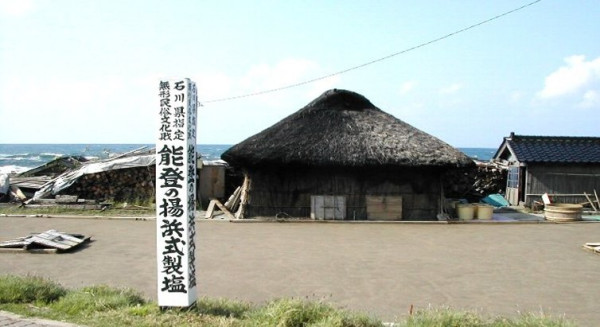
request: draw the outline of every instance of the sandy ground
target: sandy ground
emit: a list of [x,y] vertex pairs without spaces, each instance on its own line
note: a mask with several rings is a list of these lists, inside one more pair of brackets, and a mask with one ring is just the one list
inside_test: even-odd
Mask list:
[[[600,321],[600,256],[581,249],[583,243],[600,241],[600,223],[543,224],[336,224],[302,223],[232,223],[220,221],[198,221],[197,226],[197,270],[200,296],[223,297],[259,302],[281,297],[305,297],[330,301],[342,307],[368,313],[389,321],[407,314],[411,303],[417,309],[431,305],[478,310],[484,313],[513,315],[520,311],[543,312],[554,315],[565,315],[584,326],[597,326]],[[135,288],[151,298],[156,298],[155,221],[40,218],[14,218],[0,217],[0,241],[50,229],[92,235],[94,240],[87,248],[67,254],[0,253],[0,274],[34,274],[50,278],[68,287],[105,284]]]

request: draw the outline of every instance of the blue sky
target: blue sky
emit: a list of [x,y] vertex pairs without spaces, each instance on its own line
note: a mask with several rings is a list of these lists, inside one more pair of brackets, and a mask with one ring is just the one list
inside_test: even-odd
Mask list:
[[359,92],[384,111],[457,147],[497,147],[507,134],[600,136],[600,2],[596,0],[543,0],[521,10],[437,42],[349,72],[287,90],[229,101],[209,102],[213,100],[276,88],[324,76],[425,43],[524,5],[533,0],[406,1],[287,1],[21,0],[0,0],[0,143],[155,143],[158,120],[157,84],[161,79],[187,77],[196,82],[202,106],[198,116],[198,144],[235,144],[264,129],[301,108],[329,88],[340,88]]

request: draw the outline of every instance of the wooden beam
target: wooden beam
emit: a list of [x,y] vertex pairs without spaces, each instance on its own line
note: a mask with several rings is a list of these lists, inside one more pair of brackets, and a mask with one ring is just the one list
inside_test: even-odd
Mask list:
[[215,205],[222,211],[231,219],[236,219],[236,217],[222,204],[219,200],[215,199],[210,202],[214,201]]
[[241,188],[242,187],[237,187],[236,189],[226,202],[225,204],[225,208],[226,207],[232,211],[235,211],[235,207],[236,208],[240,198]]
[[235,218],[240,219],[244,218],[244,214],[246,203],[247,205],[248,197],[248,190],[250,186],[250,182],[249,177],[247,173],[245,173],[244,182],[243,182],[240,194],[240,201],[237,212],[236,211]]
[[205,218],[212,218],[213,212],[214,212],[215,202],[216,200],[214,199],[210,201],[208,208],[205,214]]

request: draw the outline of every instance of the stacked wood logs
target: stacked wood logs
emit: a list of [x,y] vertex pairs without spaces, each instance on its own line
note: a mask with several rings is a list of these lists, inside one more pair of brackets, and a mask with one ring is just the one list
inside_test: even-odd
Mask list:
[[85,175],[81,177],[70,187],[60,192],[60,194],[76,194],[80,198],[102,201],[132,202],[149,203],[154,202],[155,192],[154,186],[155,180],[155,166],[113,170],[92,174]]
[[452,170],[445,174],[443,182],[444,184],[444,193],[447,198],[464,198],[477,200],[490,194],[500,193],[504,193],[507,179],[507,171],[491,162],[477,162],[477,166],[472,168]]

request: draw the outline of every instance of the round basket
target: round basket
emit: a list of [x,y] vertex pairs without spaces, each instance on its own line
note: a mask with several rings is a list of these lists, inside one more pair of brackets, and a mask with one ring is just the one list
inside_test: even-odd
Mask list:
[[576,204],[549,204],[545,206],[544,213],[545,219],[551,221],[564,222],[581,220],[582,216],[583,206]]

